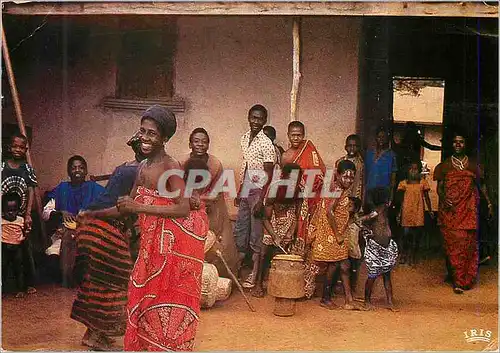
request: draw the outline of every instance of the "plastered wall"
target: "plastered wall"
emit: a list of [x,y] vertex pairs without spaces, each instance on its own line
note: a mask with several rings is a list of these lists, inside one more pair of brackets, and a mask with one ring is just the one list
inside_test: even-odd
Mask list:
[[[248,109],[256,102],[265,105],[269,111],[269,123],[278,130],[278,142],[287,149],[286,128],[289,121],[289,99],[292,80],[292,17],[254,17],[256,16],[178,17],[178,41],[175,62],[175,95],[186,102],[186,112],[178,114],[178,131],[166,148],[176,157],[188,152],[188,135],[194,127],[205,127],[211,135],[211,153],[220,158],[226,168],[237,169],[240,162],[239,139],[248,127],[246,118]],[[103,33],[101,25],[99,32],[91,37],[87,51],[71,65],[60,67],[34,65],[20,76],[18,84],[26,124],[33,127],[33,142],[32,151],[42,193],[66,177],[65,167],[67,159],[73,154],[82,154],[88,161],[90,174],[110,173],[118,164],[133,157],[125,142],[138,127],[140,112],[105,109],[99,104],[104,96],[114,96],[116,80],[116,35]],[[297,118],[305,123],[308,137],[313,140],[326,163],[330,165],[343,154],[344,138],[355,131],[358,100],[358,49],[361,19],[342,17],[304,17],[302,21],[302,75]],[[12,121],[14,115],[7,108],[3,115],[5,121]]]

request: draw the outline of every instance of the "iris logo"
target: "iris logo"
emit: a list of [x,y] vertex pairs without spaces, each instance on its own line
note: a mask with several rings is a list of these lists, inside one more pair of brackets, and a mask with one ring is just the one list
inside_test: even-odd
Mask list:
[[463,332],[465,337],[466,342],[470,343],[473,342],[488,342],[488,344],[491,340],[492,335],[492,331],[488,330],[480,329],[471,329]]

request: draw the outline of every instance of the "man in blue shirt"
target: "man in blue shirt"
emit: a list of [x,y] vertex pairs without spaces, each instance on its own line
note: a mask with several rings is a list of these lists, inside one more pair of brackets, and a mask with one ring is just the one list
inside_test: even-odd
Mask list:
[[368,150],[365,159],[365,177],[366,203],[371,207],[371,194],[373,189],[381,187],[387,188],[389,192],[389,203],[392,204],[393,199],[393,195],[396,179],[396,174],[398,170],[396,159],[396,154],[389,147],[389,139],[388,132],[383,127],[379,127],[376,132],[376,148]]
[[62,270],[62,277],[63,286],[68,287],[72,287],[72,268],[74,261],[74,257],[76,250],[76,243],[69,232],[66,231],[64,224],[73,223],[79,211],[85,209],[101,195],[105,190],[105,188],[93,181],[87,181],[87,162],[82,156],[76,155],[68,159],[67,170],[70,181],[61,182],[55,189],[48,193],[47,197],[48,201],[43,210],[43,219],[49,222],[55,232],[52,236],[52,245],[46,250],[46,254],[53,259],[51,261],[53,269],[50,271],[58,274],[57,265],[60,261],[60,266]]

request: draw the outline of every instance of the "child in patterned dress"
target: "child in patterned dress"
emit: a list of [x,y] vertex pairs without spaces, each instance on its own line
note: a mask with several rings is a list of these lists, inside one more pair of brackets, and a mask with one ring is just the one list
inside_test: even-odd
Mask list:
[[[298,197],[299,188],[297,187],[292,197],[286,197],[287,186],[277,186],[276,198],[268,195],[274,188],[273,184],[279,182],[279,180],[271,183],[264,201],[264,212],[263,216],[264,234],[262,244],[262,250],[260,256],[260,261],[259,270],[256,280],[256,286],[252,291],[252,295],[256,297],[264,297],[263,282],[266,271],[267,263],[266,259],[273,256],[276,250],[283,252],[283,249],[287,251],[295,237],[299,209],[299,205],[301,201]],[[297,180],[300,180],[300,166],[293,163],[288,163],[283,166],[281,174],[281,179],[294,179],[292,173],[296,173]]]
[[346,231],[348,225],[350,206],[351,203],[349,197],[351,185],[354,181],[356,170],[354,163],[348,160],[342,160],[339,164],[337,170],[337,174],[333,191],[339,195],[335,198],[323,198],[314,215],[311,221],[310,229],[310,237],[312,241],[312,258],[316,263],[318,267],[326,268],[326,277],[323,284],[323,294],[320,304],[323,307],[332,310],[336,307],[332,300],[332,288],[335,272],[339,270],[345,294],[345,303],[343,307],[346,310],[353,310],[357,309],[354,304],[352,296],[349,278],[349,272],[350,264],[348,258],[348,254],[349,242]]

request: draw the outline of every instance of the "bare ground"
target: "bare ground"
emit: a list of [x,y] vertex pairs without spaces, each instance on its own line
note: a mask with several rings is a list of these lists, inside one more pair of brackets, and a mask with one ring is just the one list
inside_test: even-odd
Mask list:
[[[470,343],[465,342],[464,330],[473,329],[492,330],[492,339],[498,339],[498,273],[495,267],[481,267],[479,282],[476,288],[461,295],[453,294],[451,288],[443,282],[443,261],[429,260],[415,268],[400,266],[394,270],[393,281],[394,293],[400,312],[394,313],[384,308],[385,298],[381,278],[376,284],[373,298],[378,310],[371,312],[349,312],[341,310],[330,311],[320,307],[318,298],[297,303],[296,316],[284,318],[273,315],[274,298],[268,296],[262,299],[250,298],[257,310],[255,314],[249,311],[240,293],[236,292],[228,300],[202,312],[197,338],[196,349],[201,351],[220,350],[449,350],[482,350],[489,344],[484,342]],[[69,318],[74,291],[52,286],[40,287],[38,294],[19,300],[7,295],[2,301],[2,348],[10,350],[86,350],[80,343],[85,327]],[[363,281],[366,277],[362,270],[360,281],[360,294],[364,286]],[[343,298],[340,294],[336,299],[336,304],[342,304]]]

